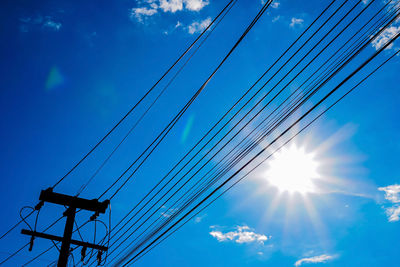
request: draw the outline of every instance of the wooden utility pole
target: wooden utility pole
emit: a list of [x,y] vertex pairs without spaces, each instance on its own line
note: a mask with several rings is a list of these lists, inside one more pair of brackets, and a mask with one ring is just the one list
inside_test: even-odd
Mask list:
[[52,192],[52,188],[41,191],[39,199],[42,202],[47,202],[65,206],[68,207],[64,214],[67,218],[64,230],[64,234],[63,237],[56,236],[34,231],[24,230],[21,231],[22,234],[29,235],[33,238],[38,237],[62,242],[57,267],[67,267],[68,259],[70,252],[70,244],[81,246],[85,248],[92,248],[101,251],[108,251],[107,247],[102,246],[72,239],[72,236],[75,219],[76,210],[79,209],[95,212],[95,215],[90,218],[93,220],[101,213],[105,213],[106,210],[110,202],[107,200],[100,202],[96,199],[90,200],[66,195]]

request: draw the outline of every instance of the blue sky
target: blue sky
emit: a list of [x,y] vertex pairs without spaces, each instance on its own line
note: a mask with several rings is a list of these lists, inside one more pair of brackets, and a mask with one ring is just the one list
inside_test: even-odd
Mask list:
[[[36,204],[40,191],[54,184],[135,103],[220,11],[227,2],[219,0],[167,0],[71,1],[2,1],[0,25],[1,81],[0,100],[1,118],[0,161],[2,216],[0,227],[2,233],[18,220],[20,207]],[[265,182],[266,166],[258,170],[154,250],[138,262],[138,266],[397,266],[399,261],[397,241],[400,234],[400,171],[398,165],[400,142],[398,76],[400,60],[397,56],[380,71],[293,142],[316,156],[321,175],[330,181],[330,185],[305,195],[283,192]],[[329,2],[318,0],[300,1],[278,0],[273,4],[213,79],[150,159],[112,203],[113,223],[117,222],[207,130],[315,18]],[[150,142],[215,68],[261,7],[261,1],[239,1],[140,125],[81,197],[95,198]],[[129,119],[111,139],[76,172],[57,188],[58,193],[74,194],[93,172],[97,163],[124,134],[136,117]],[[27,242],[28,238],[20,234],[19,229],[0,241],[0,257],[4,258]],[[4,266],[18,266],[52,244],[45,240],[36,240],[33,252],[23,251]],[[39,231],[60,216],[63,209],[46,204],[39,218]],[[58,257],[54,249],[31,266],[46,266]],[[383,40],[400,29],[396,24],[378,40]],[[92,240],[93,225],[88,225],[84,237]],[[79,225],[91,215],[87,213],[76,217]],[[371,53],[383,45],[376,42],[367,49]],[[51,230],[53,234],[62,233],[63,223]],[[396,43],[382,55],[390,55],[397,47]]]

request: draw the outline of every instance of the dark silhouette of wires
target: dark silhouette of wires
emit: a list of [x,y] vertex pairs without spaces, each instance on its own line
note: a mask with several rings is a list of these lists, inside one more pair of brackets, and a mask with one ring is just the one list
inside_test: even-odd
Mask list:
[[[212,21],[190,45],[164,73],[156,82],[139,100],[105,135],[62,177],[52,186],[53,189],[65,179],[102,144],[107,138],[140,104],[154,89],[171,71],[196,44],[203,36],[214,24],[218,25],[221,21],[220,17],[227,14],[226,9],[230,10],[236,2],[238,0],[230,0],[228,3]],[[109,156],[107,157],[96,171],[90,178],[88,182],[81,187],[77,194],[77,196],[82,192],[104,166],[116,151],[144,117],[157,101],[159,98],[165,91],[194,55],[207,39],[210,34],[210,31],[206,37],[196,49],[194,53],[187,60],[156,98],[137,121],[127,134],[113,150]],[[0,240],[6,236],[34,213],[34,211],[32,211],[3,234],[0,236]],[[37,207],[42,205],[38,204]],[[216,28],[214,27],[212,31]]]
[[144,163],[147,159],[172,129],[174,126],[200,94],[215,75],[243,40],[265,12],[272,2],[271,0],[266,2],[250,24],[236,42],[233,46],[206,80],[185,105],[175,116],[161,132],[153,141],[140,155],[105,191],[101,194],[99,198],[103,197],[106,193],[114,187],[133,166],[147,153],[147,155],[143,159],[127,178],[122,183],[116,190],[109,198],[110,200],[114,198],[117,193],[122,189]]
[[[289,47],[275,62],[250,89],[248,89],[246,93],[233,105],[215,125],[207,132],[205,136],[197,142],[195,146],[191,148],[189,152],[180,160],[166,176],[164,176],[162,180],[158,182],[156,186],[137,204],[135,206],[115,227],[116,227],[131,213],[157,188],[157,186],[161,184],[172,171],[175,168],[202,142],[214,129],[235,107],[254,87],[279,61],[299,40],[315,23],[331,6],[334,2],[333,0],[318,17],[311,24],[297,39],[296,41],[292,43]],[[168,183],[162,187],[156,194],[157,194],[170,182],[166,182]],[[115,236],[121,230],[119,229],[113,236]],[[204,145],[199,151],[205,147]],[[295,53],[297,54],[300,49]],[[150,201],[155,197],[153,196]],[[126,222],[123,227],[126,226]],[[198,151],[195,156],[199,153]],[[226,123],[223,127],[227,125]],[[216,135],[212,136],[215,137]]]
[[397,51],[359,82],[326,109],[323,111],[316,117],[299,131],[286,141],[263,160],[250,170],[234,183],[226,189],[215,198],[193,215],[189,218],[182,224],[180,225],[171,232],[156,243],[150,248],[134,260],[132,263],[134,263],[144,256],[166,239],[182,227],[188,222],[197,216],[202,212],[223,195],[245,178],[260,166],[266,162],[270,158],[283,147],[285,146],[293,140],[310,126],[321,117],[330,110],[360,85],[393,58],[400,53],[400,50]]
[[[125,266],[130,263],[136,259],[144,252],[149,248],[178,224],[212,196],[214,194],[254,161],[256,159],[266,151],[272,145],[285,135],[296,125],[305,118],[341,87],[362,69],[400,36],[400,33],[395,36],[365,61],[355,70],[350,74],[335,87],[304,114],[292,124],[276,138],[266,146],[265,146],[254,156],[245,164],[241,167],[239,169],[208,195],[181,218],[166,230],[148,245],[144,248],[138,253],[127,261],[124,265]],[[371,73],[360,82],[355,86],[357,86],[387,62],[386,60],[384,63],[378,66],[378,68]],[[345,96],[349,93],[348,91],[339,101]],[[354,86],[351,91],[355,89]],[[334,105],[337,103],[335,101]],[[392,56],[390,59],[394,57]],[[332,106],[328,107],[331,108]]]
[[[237,148],[237,146],[241,144],[243,140],[244,140],[252,134],[262,123],[266,121],[266,119],[270,117],[279,107],[278,107],[265,119],[250,133],[236,146],[232,149],[230,151],[216,166],[223,160],[225,159],[227,155],[228,155]],[[362,26],[359,31],[358,31],[337,51],[339,51],[357,35],[364,27],[365,26]],[[182,202],[177,205],[174,204],[176,204],[178,200],[182,199],[182,195],[169,209],[169,210],[173,210],[177,209],[176,207],[181,205]],[[386,5],[382,7],[380,11],[377,12],[373,18],[369,20],[369,21],[366,25],[370,23],[374,17],[375,18],[385,7],[386,9]],[[199,185],[194,191],[193,189],[193,185],[191,189],[189,189],[187,193],[192,190],[195,192],[199,190],[199,189],[203,184]],[[340,59],[345,53],[349,51],[352,47],[350,47],[340,55],[337,59]],[[321,65],[325,65],[328,61],[329,63],[333,57],[336,54],[334,54],[327,60]],[[290,107],[286,109],[286,113],[289,110],[296,104],[301,100],[297,100],[295,104],[290,104],[292,106]],[[376,29],[380,27],[379,24],[377,27],[376,24],[378,23],[376,23],[370,27],[371,30],[372,26],[376,26],[375,28]],[[344,59],[348,58],[348,57],[350,53],[347,53],[347,57],[346,57],[340,61],[344,63]],[[314,76],[318,71],[317,69],[310,77],[310,78]],[[161,218],[163,218],[163,216],[159,216],[159,217],[153,224],[159,220]],[[332,69],[336,69],[339,64],[341,63],[337,63],[335,67]],[[306,83],[309,79],[307,79],[299,88]],[[324,74],[325,73],[323,73],[318,76],[315,80]],[[363,39],[369,40],[369,36],[368,36]],[[289,99],[289,97],[280,105],[280,106]],[[311,89],[305,94],[306,95],[309,93]],[[149,227],[145,229],[145,231],[151,226],[151,224]],[[208,171],[207,175],[212,169]],[[134,242],[138,237],[133,240]],[[242,145],[242,151],[243,149],[244,145],[243,147]],[[199,180],[201,180],[205,177],[203,176],[204,177]],[[327,74],[325,74],[326,78]],[[263,130],[264,132],[267,130]],[[230,160],[233,158],[232,156]],[[129,244],[127,247],[131,245]],[[142,235],[144,232],[143,230]],[[293,91],[292,96],[294,92]],[[300,95],[300,94],[301,93],[297,94]],[[260,137],[261,136],[257,137],[260,138]],[[354,47],[353,50],[354,52]],[[133,243],[132,241],[131,244]]]
[[125,119],[137,108],[140,104],[154,89],[168,74],[181,60],[194,46],[201,38],[210,28],[214,23],[224,12],[232,3],[235,0],[230,0],[226,6],[223,9],[205,29],[201,33],[192,43],[178,58],[165,72],[157,81],[140,99],[113,127],[107,132],[105,136],[100,139],[77,163],[62,177],[52,186],[53,189],[63,181],[67,177],[95,150]]
[[[228,9],[230,10],[237,0],[230,0],[228,3],[212,21],[201,33],[189,46],[164,73],[156,82],[139,100],[105,135],[62,177],[52,186],[53,189],[65,179],[95,151],[108,137],[141,103],[155,88],[171,71],[184,57],[213,25],[216,21],[220,22],[221,21],[220,17],[226,15],[225,11]],[[189,58],[170,81],[166,87],[162,91],[130,130],[128,133],[114,149],[111,153],[100,166],[86,184],[81,187],[77,194],[78,196],[103,167],[128,136],[136,127],[136,126],[143,118],[171,83],[181,71],[188,62],[202,45],[209,35],[209,33],[203,42],[198,46],[196,50]],[[0,240],[6,236],[34,213],[34,211],[32,211],[3,234],[0,236]],[[41,206],[40,203],[36,206]]]
[[236,4],[237,0],[232,0],[234,1],[229,2],[227,6],[229,6],[225,11],[225,7],[220,15],[219,14],[211,25],[214,24],[215,26],[210,29],[208,29],[207,34],[197,47],[196,47],[192,53],[168,82],[163,88],[152,102],[146,109],[126,134],[117,145],[96,170],[92,176],[88,180],[80,189],[77,194],[78,197],[96,176],[111,158],[118,149],[129,136],[136,128],[159,99],[170,86],[177,77],[197,52],[200,49],[220,23],[230,11],[232,7]]
[[[353,8],[354,8],[354,7],[353,6]],[[160,206],[161,206],[161,205],[160,204]],[[154,213],[153,212],[153,214],[154,214]]]

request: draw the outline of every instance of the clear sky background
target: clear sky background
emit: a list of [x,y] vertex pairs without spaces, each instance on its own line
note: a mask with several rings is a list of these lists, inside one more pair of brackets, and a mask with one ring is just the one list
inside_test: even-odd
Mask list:
[[[0,5],[0,113],[0,198],[2,205],[0,225],[1,234],[18,220],[20,207],[36,204],[40,191],[52,185],[119,120],[196,37],[228,1],[218,0],[195,0],[157,1],[122,0],[114,1],[45,1],[5,0]],[[298,146],[315,153],[321,174],[337,181],[326,189],[305,195],[282,193],[262,181],[263,170],[258,171],[235,188],[140,261],[136,266],[267,266],[322,265],[329,266],[399,266],[400,206],[400,185],[399,155],[400,151],[399,82],[400,61],[397,57],[315,124],[295,141]],[[324,0],[278,0],[266,13],[184,116],[156,152],[112,203],[113,223],[120,219],[197,140],[318,15],[329,2]],[[261,7],[261,2],[239,0],[202,48],[103,171],[81,196],[94,199],[151,141],[209,75]],[[76,172],[57,188],[57,192],[74,194],[93,171],[97,163],[134,121],[133,117],[90,159]],[[4,258],[27,242],[29,238],[20,234],[19,229],[0,241],[0,258]],[[19,266],[50,245],[49,241],[36,239],[33,253],[25,250],[4,266]],[[42,229],[62,214],[62,208],[46,204],[39,218],[38,229]],[[52,250],[31,266],[46,266],[57,258],[57,250]],[[85,238],[90,242],[93,225],[87,225]],[[79,225],[91,215],[87,213],[76,217]],[[51,233],[62,234],[62,222]],[[389,54],[399,47],[395,45],[383,53]]]

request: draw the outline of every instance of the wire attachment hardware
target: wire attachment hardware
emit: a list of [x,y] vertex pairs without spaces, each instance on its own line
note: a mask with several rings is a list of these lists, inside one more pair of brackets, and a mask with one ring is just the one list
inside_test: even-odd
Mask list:
[[98,267],[100,264],[101,266],[102,256],[103,251],[99,250],[97,256]]
[[84,261],[86,254],[87,247],[82,247],[81,252],[81,262],[85,262]]
[[31,236],[29,246],[29,251],[32,251],[34,243],[34,241],[35,237],[33,236]]

